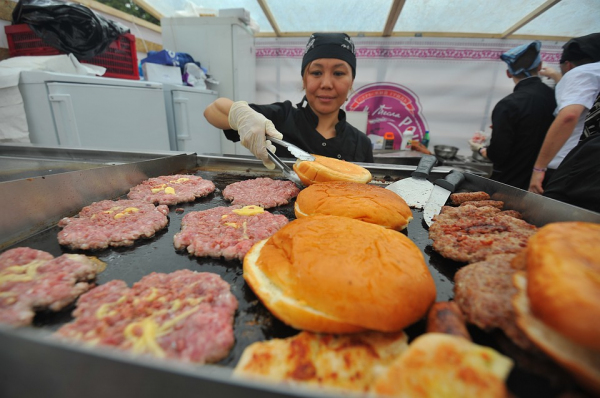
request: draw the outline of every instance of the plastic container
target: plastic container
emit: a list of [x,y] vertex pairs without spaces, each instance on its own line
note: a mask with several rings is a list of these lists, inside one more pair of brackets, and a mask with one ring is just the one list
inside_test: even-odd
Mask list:
[[421,144],[427,148],[429,144],[430,140],[430,138],[429,131],[426,131],[424,136],[422,140],[421,139]]
[[394,139],[394,134],[391,132],[386,132],[384,135],[384,149],[393,149]]
[[[101,54],[87,60],[79,60],[80,62],[105,67],[106,71],[103,77],[109,77],[126,79],[139,80],[139,73],[136,48],[134,35],[128,33],[120,36]],[[64,54],[63,52],[45,43],[31,30],[27,24],[19,24],[17,25],[8,25],[4,27],[8,44],[10,57],[21,56],[31,56],[54,55]]]
[[405,130],[402,136],[402,141],[401,145],[400,150],[411,150],[411,142],[414,136],[414,132],[416,129],[413,125]]

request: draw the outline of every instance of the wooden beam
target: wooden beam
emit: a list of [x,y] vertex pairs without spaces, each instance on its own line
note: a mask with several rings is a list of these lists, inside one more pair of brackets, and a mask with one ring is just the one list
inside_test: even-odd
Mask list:
[[405,3],[405,0],[394,0],[389,12],[387,20],[384,28],[382,36],[387,37],[391,36],[392,33],[403,7]]
[[281,32],[279,27],[268,5],[265,0],[257,0],[261,8],[273,29],[276,37],[281,37]]
[[17,3],[10,0],[0,0],[0,19],[3,20],[8,21],[12,21],[12,13]]
[[157,10],[149,4],[144,0],[133,0],[133,2],[155,18],[160,21],[164,16]]
[[501,34],[501,38],[504,39],[506,38],[519,29],[536,18],[555,5],[562,0],[548,0],[534,10]]

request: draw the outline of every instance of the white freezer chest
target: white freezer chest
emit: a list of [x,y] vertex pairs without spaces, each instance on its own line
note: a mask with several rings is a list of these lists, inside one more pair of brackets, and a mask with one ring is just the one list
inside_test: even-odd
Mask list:
[[171,149],[180,151],[193,152],[200,154],[222,154],[221,145],[221,136],[223,132],[210,124],[205,118],[203,114],[206,107],[219,97],[216,91],[201,89],[188,86],[167,84],[163,84]]
[[169,137],[162,84],[149,82],[37,71],[21,71],[19,88],[23,98],[31,143],[46,146],[60,146],[80,148],[129,150],[170,150]]

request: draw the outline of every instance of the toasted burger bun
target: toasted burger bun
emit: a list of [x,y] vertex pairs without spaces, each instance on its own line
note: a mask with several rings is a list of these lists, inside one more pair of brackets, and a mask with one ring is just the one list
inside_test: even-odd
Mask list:
[[[517,316],[516,321],[520,329],[545,353],[570,373],[585,387],[596,394],[600,394],[600,351],[591,349],[575,342],[546,324],[532,313],[528,296],[528,281],[525,271],[519,271],[513,276],[513,281],[518,290],[517,294],[513,297],[512,302]],[[589,318],[589,322],[595,321]]]
[[293,166],[294,171],[296,172],[303,184],[307,186],[317,182],[338,181],[348,181],[360,183],[368,183],[372,178],[371,173],[366,169],[353,163],[318,155],[314,155],[315,161],[302,161],[298,160]]
[[388,366],[407,349],[408,336],[403,332],[391,333],[368,332],[346,335],[320,334],[304,331],[295,336],[284,339],[275,339],[263,342],[256,342],[246,348],[234,370],[234,376],[275,382],[298,383],[312,387],[345,389],[360,392],[368,391],[379,372]]
[[595,350],[600,350],[600,224],[581,222],[562,222],[549,224],[541,228],[530,239],[527,246],[527,292],[533,314],[547,325],[577,343]]
[[424,397],[451,398],[458,397],[465,398],[498,397],[505,398],[507,394],[505,380],[513,365],[511,360],[492,349],[472,343],[462,337],[438,333],[426,333],[416,338],[399,358],[391,364],[384,374],[374,382],[373,392],[382,395],[401,397]]
[[263,303],[274,315],[287,324],[297,329],[328,333],[346,333],[370,330],[389,332],[399,331],[423,317],[436,297],[435,284],[420,251],[414,243],[401,233],[375,225],[344,217],[321,215],[315,215],[290,222],[271,237],[254,245],[244,258],[244,278]]
[[404,200],[398,195],[390,190],[372,185],[349,182],[334,181],[311,185],[300,192],[296,199],[295,206],[295,214],[297,218],[318,214],[343,216],[382,226],[389,229],[401,230],[405,228],[413,217],[410,209]]

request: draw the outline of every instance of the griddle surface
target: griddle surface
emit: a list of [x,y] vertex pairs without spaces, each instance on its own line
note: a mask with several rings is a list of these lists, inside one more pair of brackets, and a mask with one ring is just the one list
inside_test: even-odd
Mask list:
[[[238,300],[239,306],[234,322],[235,344],[229,355],[217,364],[232,368],[236,365],[244,349],[253,342],[292,336],[299,332],[273,317],[243,280],[242,261],[193,257],[182,251],[175,251],[173,244],[173,236],[180,231],[182,217],[191,211],[198,211],[220,206],[229,206],[230,202],[223,199],[221,192],[228,185],[234,182],[260,177],[228,174],[220,172],[198,171],[196,175],[213,181],[217,188],[215,192],[194,202],[169,206],[169,226],[149,239],[138,240],[133,246],[126,248],[111,248],[100,251],[72,251],[59,245],[57,239],[60,228],[54,227],[33,236],[15,246],[24,246],[45,251],[57,256],[66,253],[81,253],[95,256],[108,264],[106,270],[99,274],[96,281],[100,285],[115,279],[123,280],[130,286],[152,272],[168,273],[181,269],[216,273],[231,285],[231,290]],[[437,290],[437,301],[447,301],[453,298],[453,278],[455,273],[463,264],[443,258],[433,250],[422,215],[422,210],[413,210],[413,219],[404,233],[420,248],[431,271]],[[546,380],[515,367],[508,381],[509,388],[518,397],[555,396],[557,391]],[[42,311],[36,315],[32,327],[53,331],[73,319],[70,313],[75,307],[72,305],[59,312]],[[498,348],[496,342],[489,334],[470,327],[475,342]],[[293,203],[267,210],[273,213],[285,215],[290,221],[295,219]],[[412,339],[425,331],[425,323],[423,319],[405,330]]]

